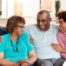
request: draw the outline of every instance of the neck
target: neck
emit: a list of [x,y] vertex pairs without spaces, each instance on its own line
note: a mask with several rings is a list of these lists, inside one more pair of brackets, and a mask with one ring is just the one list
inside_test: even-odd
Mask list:
[[17,41],[18,37],[18,35],[17,34],[13,32],[12,34],[11,32],[11,40],[13,41]]
[[50,25],[48,25],[48,28],[47,26],[45,31],[48,31],[50,27]]

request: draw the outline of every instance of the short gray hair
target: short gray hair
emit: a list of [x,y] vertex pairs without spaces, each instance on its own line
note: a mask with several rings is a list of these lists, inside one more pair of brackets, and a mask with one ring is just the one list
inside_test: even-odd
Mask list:
[[45,13],[46,13],[48,18],[51,18],[50,15],[49,11],[45,10],[42,10],[38,12],[37,17],[38,19],[38,15]]

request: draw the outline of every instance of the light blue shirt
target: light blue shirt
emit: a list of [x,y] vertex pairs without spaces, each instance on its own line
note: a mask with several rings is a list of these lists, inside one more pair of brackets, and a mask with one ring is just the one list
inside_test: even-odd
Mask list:
[[[29,37],[28,34],[24,33],[19,37],[18,42],[18,44],[15,42],[17,41],[12,41],[13,47],[12,47],[10,39],[10,36],[11,38],[10,34],[6,34],[2,36],[2,42],[0,42],[0,52],[3,52],[4,54],[4,59],[14,62],[19,62],[24,59],[29,59],[29,58],[28,54],[33,50],[34,50],[32,45],[29,41]],[[18,52],[15,52],[14,50],[15,48],[16,50],[16,43],[18,48]],[[12,48],[14,47],[14,49]]]
[[53,49],[51,46],[52,43],[58,43],[56,35],[58,31],[58,26],[56,25],[51,24],[49,30],[45,32],[38,29],[36,24],[32,24],[34,25],[27,26],[25,29],[26,32],[31,36],[33,40],[33,44],[37,54],[38,59],[46,59],[57,58],[55,59],[60,58],[60,53],[59,53],[54,50]]

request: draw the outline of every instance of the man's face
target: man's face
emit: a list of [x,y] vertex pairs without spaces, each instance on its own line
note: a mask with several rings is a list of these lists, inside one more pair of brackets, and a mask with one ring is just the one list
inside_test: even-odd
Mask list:
[[39,14],[37,18],[37,24],[40,30],[45,31],[49,29],[50,23],[50,18],[48,18],[47,13],[42,13],[44,14]]

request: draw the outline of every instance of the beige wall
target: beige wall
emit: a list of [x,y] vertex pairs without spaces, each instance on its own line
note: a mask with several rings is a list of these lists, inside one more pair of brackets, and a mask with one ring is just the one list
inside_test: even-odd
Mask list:
[[52,6],[53,1],[51,0],[41,0],[41,9],[43,10],[44,9],[50,11],[52,11],[52,8],[53,4]]
[[5,28],[7,21],[7,19],[0,19],[0,26],[4,26]]
[[[26,22],[26,26],[31,24],[35,24],[36,22],[36,18],[32,17],[25,17]],[[7,19],[0,19],[0,26],[4,26],[5,28],[7,21]],[[51,22],[51,23],[56,24],[57,24],[56,19],[53,19]]]
[[18,15],[22,16],[23,14],[23,5],[21,0],[14,0],[14,15]]
[[[26,23],[26,25],[28,25],[36,23],[36,19],[33,17],[25,17]],[[0,26],[4,26],[5,28],[7,21],[7,19],[5,18],[1,19],[0,20]]]

